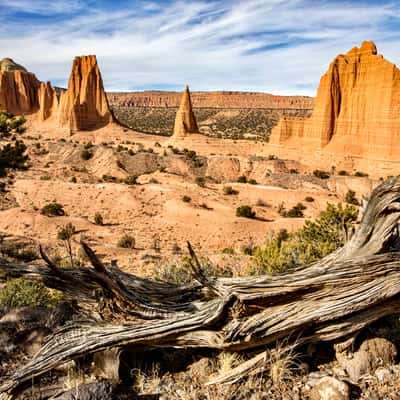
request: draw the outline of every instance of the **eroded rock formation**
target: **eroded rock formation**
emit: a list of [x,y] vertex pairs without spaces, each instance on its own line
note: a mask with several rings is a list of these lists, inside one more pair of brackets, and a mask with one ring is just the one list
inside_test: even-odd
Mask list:
[[38,91],[41,83],[36,79],[35,75],[26,71],[26,69],[19,65],[9,58],[6,58],[0,61],[0,110],[7,111],[16,114],[20,114],[37,112],[39,107],[38,96]]
[[198,127],[196,121],[193,111],[190,96],[189,88],[186,86],[182,96],[180,106],[177,112],[175,120],[173,137],[184,137],[188,135],[188,134],[199,133]]
[[330,152],[373,158],[394,159],[400,155],[400,148],[398,141],[400,134],[400,71],[396,66],[379,55],[374,42],[363,42],[360,48],[355,47],[344,55],[340,55],[331,63],[327,72],[322,76],[315,102],[315,107],[311,118],[306,120],[290,119],[282,119],[273,130],[271,136],[271,143],[299,146],[307,146],[317,149],[323,149]]
[[110,123],[113,119],[108,104],[107,98],[105,94],[101,75],[98,66],[96,56],[91,55],[74,58],[73,64],[67,91],[63,92],[61,96],[60,103],[59,126],[68,128],[72,131],[83,130],[92,130],[100,128]]
[[110,123],[113,119],[104,90],[102,79],[95,56],[83,56],[74,58],[74,60],[67,90],[62,92],[60,100],[54,87],[49,83],[40,82],[34,75],[21,66],[8,59],[0,60],[0,109],[15,114],[36,114],[41,122],[52,118],[55,122],[57,127],[66,128],[70,131],[98,129]]

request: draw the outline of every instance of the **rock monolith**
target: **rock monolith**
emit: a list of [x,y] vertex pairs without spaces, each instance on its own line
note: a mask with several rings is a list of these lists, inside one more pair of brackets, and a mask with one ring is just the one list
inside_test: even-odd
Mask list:
[[178,137],[178,138],[187,136],[188,134],[199,133],[199,132],[192,106],[189,89],[186,85],[179,108],[177,112],[175,120],[173,137]]

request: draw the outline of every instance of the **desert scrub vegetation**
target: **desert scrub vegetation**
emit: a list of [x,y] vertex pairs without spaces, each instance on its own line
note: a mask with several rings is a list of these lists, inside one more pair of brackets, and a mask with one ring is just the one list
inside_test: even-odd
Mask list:
[[326,210],[321,212],[318,218],[315,221],[307,220],[303,228],[293,233],[289,233],[284,229],[272,234],[268,236],[264,245],[258,247],[254,250],[253,257],[247,272],[251,274],[276,273],[283,272],[296,267],[309,264],[318,260],[342,246],[349,238],[352,232],[353,224],[357,217],[358,211],[354,206],[350,205],[343,206],[342,204],[336,205],[328,203]]
[[313,173],[314,176],[319,178],[322,179],[328,179],[330,177],[330,173],[326,171],[320,170],[316,169],[318,170],[314,170]]
[[253,219],[256,217],[256,212],[252,210],[252,207],[247,205],[242,205],[244,206],[239,206],[236,210],[236,215],[237,217],[241,217]]
[[203,187],[204,188],[206,184],[206,179],[203,177],[197,177],[195,178],[195,182],[199,187]]
[[182,201],[186,203],[190,203],[191,201],[191,197],[186,195],[182,196]]
[[94,224],[100,226],[104,225],[103,217],[101,213],[100,212],[96,212],[94,215]]
[[130,235],[126,234],[124,234],[119,240],[117,244],[118,247],[130,249],[135,249],[135,246],[136,242],[134,237]]
[[54,290],[48,289],[43,283],[23,278],[17,278],[8,280],[0,292],[0,307],[7,311],[14,308],[30,306],[40,306],[51,307],[60,304],[62,300],[61,292]]
[[128,185],[136,185],[139,183],[137,182],[138,176],[134,175],[129,175],[129,176],[125,178],[123,182]]
[[7,240],[3,237],[0,237],[0,253],[2,257],[8,260],[13,261],[20,261],[28,263],[33,261],[39,258],[39,254],[35,247],[32,246],[32,244],[28,244],[24,242],[18,242],[14,240]]
[[[189,256],[184,255],[174,262],[169,263],[157,266],[156,265],[151,273],[151,277],[157,280],[177,284],[187,284],[193,282],[192,266],[191,265],[193,261]],[[228,268],[224,268],[220,266],[213,264],[208,258],[200,257],[199,261],[202,267],[203,274],[208,277],[217,277],[221,276],[228,277],[232,277],[232,270]]]
[[370,176],[368,174],[361,171],[356,171],[354,174],[355,177],[366,177]]
[[304,200],[307,202],[313,202],[316,200],[311,196],[306,196]]
[[86,161],[92,158],[93,156],[93,152],[90,150],[85,148],[85,149],[82,150],[80,154],[81,159],[82,159]]
[[7,112],[0,112],[0,138],[7,138],[11,136],[16,133],[20,134],[25,132],[26,128],[24,126],[26,120],[24,116],[16,117],[12,114]]
[[304,217],[304,213],[303,212],[306,208],[302,203],[298,203],[291,208],[292,209],[287,210],[283,209],[280,211],[280,215],[283,217],[288,218],[302,218]]
[[356,205],[354,206],[359,206],[360,204],[356,197],[356,195],[355,191],[349,189],[345,196],[345,202],[349,204]]
[[243,175],[242,175],[238,177],[237,182],[240,183],[247,183],[247,177]]
[[21,141],[17,141],[13,144],[9,143],[3,146],[0,150],[0,177],[4,177],[8,175],[9,170],[26,170],[28,167],[26,163],[29,158],[25,153],[27,148],[25,144]]
[[52,202],[47,204],[43,206],[41,210],[41,214],[49,217],[60,216],[64,216],[65,212],[62,204],[56,202]]
[[239,193],[237,190],[236,190],[231,186],[224,186],[223,189],[223,194],[226,195],[235,195]]

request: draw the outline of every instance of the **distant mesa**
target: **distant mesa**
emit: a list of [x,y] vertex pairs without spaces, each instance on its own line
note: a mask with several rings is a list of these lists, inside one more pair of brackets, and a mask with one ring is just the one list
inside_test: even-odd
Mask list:
[[105,126],[114,120],[109,107],[97,61],[95,55],[75,57],[73,64],[67,90],[58,90],[49,83],[40,82],[34,75],[10,59],[4,59],[0,61],[0,110],[6,111],[16,114],[33,114],[41,121],[51,120],[58,128],[65,128],[71,132],[82,130],[94,130]]
[[330,65],[328,71],[322,76],[315,101],[315,105],[311,118],[307,119],[281,119],[276,127],[272,131],[270,142],[274,144],[319,150],[369,158],[396,159],[400,156],[400,70],[392,63],[384,59],[382,55],[378,54],[374,42],[367,41],[362,43],[361,48],[355,47],[345,54],[337,56]]
[[187,136],[190,134],[200,133],[198,128],[193,110],[188,86],[186,86],[182,96],[181,102],[178,110],[176,114],[173,136],[175,138],[181,138]]

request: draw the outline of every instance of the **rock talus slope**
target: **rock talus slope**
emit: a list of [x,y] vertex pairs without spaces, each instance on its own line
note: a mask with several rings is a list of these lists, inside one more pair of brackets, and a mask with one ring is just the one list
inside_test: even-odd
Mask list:
[[188,86],[186,86],[182,96],[180,106],[176,114],[173,137],[184,137],[188,135],[188,134],[199,133],[198,127],[196,121],[193,111],[191,101],[190,94]]
[[360,48],[355,47],[344,55],[340,55],[331,63],[327,72],[322,76],[315,102],[315,107],[311,118],[306,120],[282,119],[272,132],[271,143],[276,144],[301,145],[336,153],[344,153],[351,155],[371,158],[396,159],[400,154],[400,148],[398,141],[400,134],[400,70],[393,64],[386,60],[379,54],[373,42],[363,42]]

